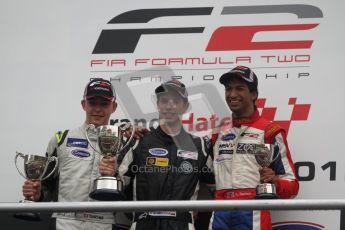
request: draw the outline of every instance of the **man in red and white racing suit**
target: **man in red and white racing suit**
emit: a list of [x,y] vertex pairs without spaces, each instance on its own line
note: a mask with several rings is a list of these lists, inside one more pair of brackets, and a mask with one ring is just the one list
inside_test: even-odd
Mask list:
[[[214,170],[216,182],[216,188],[215,197],[219,200],[228,200],[251,199],[255,198],[256,194],[256,186],[261,183],[271,183],[275,184],[278,196],[282,199],[286,199],[291,198],[297,195],[299,187],[286,138],[286,133],[280,126],[261,117],[255,106],[255,101],[258,95],[257,87],[258,83],[257,78],[253,71],[247,67],[239,66],[222,75],[220,81],[225,87],[225,97],[228,105],[232,112],[232,120],[222,126],[219,131],[219,135],[213,135],[214,149]],[[210,229],[260,230],[272,229],[269,211],[217,211],[213,213],[210,224]],[[262,168],[257,162],[253,152],[256,144],[262,144],[264,143],[273,145],[273,161],[269,167]]]

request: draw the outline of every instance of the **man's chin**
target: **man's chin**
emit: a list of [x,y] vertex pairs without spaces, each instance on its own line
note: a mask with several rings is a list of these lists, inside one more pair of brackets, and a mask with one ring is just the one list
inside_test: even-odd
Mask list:
[[237,111],[241,108],[239,106],[229,105],[230,110],[233,112]]
[[162,118],[161,120],[161,124],[173,124],[177,122],[178,122],[178,120],[174,118]]
[[96,126],[104,125],[102,124],[104,123],[100,120],[92,120],[92,122],[90,122]]
[[231,107],[230,109],[233,114],[234,115],[236,116],[234,117],[240,116],[242,113],[242,111],[240,107]]

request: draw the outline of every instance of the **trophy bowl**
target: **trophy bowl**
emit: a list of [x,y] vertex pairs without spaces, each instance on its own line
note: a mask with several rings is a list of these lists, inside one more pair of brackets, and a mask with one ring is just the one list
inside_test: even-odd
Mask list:
[[[15,165],[17,169],[21,176],[28,180],[37,181],[41,181],[46,179],[52,175],[57,169],[58,161],[56,157],[45,157],[37,155],[27,155],[16,151],[15,161]],[[40,213],[15,213],[14,217],[19,219],[31,221],[41,221]],[[17,162],[19,156],[23,159],[24,164],[23,171],[19,168]],[[54,168],[47,174],[48,167],[52,162],[56,162]],[[20,201],[20,203],[27,203],[34,202],[32,197],[32,200],[25,199]]]
[[[126,148],[131,141],[134,135],[134,128],[132,131],[130,138],[126,139],[124,134],[131,126],[127,122],[124,126],[106,125],[95,127],[90,124],[86,131],[86,136],[88,141],[93,149],[103,157],[117,156],[119,152]],[[118,176],[117,169],[114,176],[102,176],[95,179],[92,192],[89,195],[92,199],[102,201],[115,201],[124,199],[123,190],[123,184],[122,180]],[[92,143],[89,137],[89,133],[92,129],[95,134],[96,132],[98,149]]]
[[[257,162],[262,168],[267,167],[276,160],[279,155],[277,155],[274,159],[273,156],[273,149],[271,145],[269,144],[256,144],[255,147],[254,155]],[[260,183],[256,188],[256,199],[278,199],[279,197],[276,192],[276,188],[274,184],[270,183]]]

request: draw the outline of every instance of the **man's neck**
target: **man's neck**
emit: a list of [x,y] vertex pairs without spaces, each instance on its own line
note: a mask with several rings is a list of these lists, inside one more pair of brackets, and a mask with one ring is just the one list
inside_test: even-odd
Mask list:
[[109,125],[109,123],[103,124],[98,124],[96,125],[91,123],[87,121],[85,121],[85,124],[88,125],[94,125],[96,128],[100,126]]
[[253,109],[255,108],[251,109],[245,112],[246,113],[241,113],[239,114],[233,113],[233,118],[240,119],[244,118],[248,118],[252,116],[253,116],[254,112],[255,114],[255,109]]

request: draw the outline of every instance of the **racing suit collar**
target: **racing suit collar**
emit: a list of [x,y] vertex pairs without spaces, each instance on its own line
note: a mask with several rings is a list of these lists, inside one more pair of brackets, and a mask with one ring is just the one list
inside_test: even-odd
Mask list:
[[259,116],[259,111],[256,109],[253,114],[249,117],[243,118],[234,118],[232,115],[232,123],[233,127],[240,127],[242,125],[249,125],[253,123],[259,119],[260,115]]
[[181,127],[181,129],[179,133],[177,135],[173,136],[170,135],[166,133],[162,130],[161,126],[159,126],[158,125],[157,130],[160,134],[161,135],[165,138],[172,138],[183,135],[184,133],[185,135],[185,131],[183,127]]

